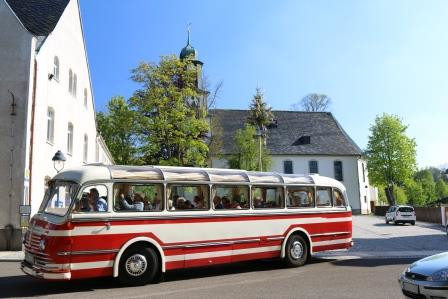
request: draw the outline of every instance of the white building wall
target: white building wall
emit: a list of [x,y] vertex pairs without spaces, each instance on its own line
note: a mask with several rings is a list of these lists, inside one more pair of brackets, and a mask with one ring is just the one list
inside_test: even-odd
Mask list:
[[[320,175],[335,178],[334,167],[334,161],[341,161],[343,166],[343,181],[341,181],[346,188],[349,201],[352,207],[353,213],[361,213],[365,214],[369,213],[369,206],[370,196],[368,193],[369,188],[365,188],[365,184],[361,185],[362,177],[362,173],[359,168],[361,161],[358,157],[354,156],[300,156],[274,155],[272,158],[272,164],[270,171],[284,173],[283,162],[289,160],[293,162],[293,172],[296,174],[309,174],[309,161],[313,160],[318,161],[318,169]],[[212,163],[213,167],[222,168],[228,168],[227,162],[225,160],[213,158]],[[367,203],[364,202],[364,196],[367,196]],[[367,171],[366,173],[366,182],[368,186]]]
[[[36,57],[38,66],[37,71],[35,122],[33,153],[32,184],[31,204],[33,214],[37,211],[44,195],[46,178],[55,176],[56,172],[53,166],[52,158],[57,150],[61,150],[66,157],[65,168],[81,165],[85,162],[90,163],[96,162],[97,155],[96,150],[97,135],[95,117],[90,78],[81,26],[77,0],[72,0],[66,8],[54,30],[48,37]],[[51,143],[47,141],[47,111],[50,106],[55,111],[54,132],[54,141]],[[69,92],[69,69],[77,76],[77,86],[76,97]],[[73,151],[71,155],[67,151],[67,135],[69,122],[73,124]],[[53,73],[53,64],[55,55],[59,60],[59,80],[49,78],[49,74]],[[83,158],[84,144],[84,135],[88,135],[88,157],[86,162]],[[107,157],[103,145],[101,145],[99,157]],[[87,106],[84,105],[84,89],[87,89]],[[104,162],[110,165],[110,159],[106,158]]]

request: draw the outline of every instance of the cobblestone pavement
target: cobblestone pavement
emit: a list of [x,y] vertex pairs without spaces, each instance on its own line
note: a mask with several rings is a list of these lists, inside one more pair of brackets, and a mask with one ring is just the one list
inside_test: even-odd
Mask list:
[[364,258],[379,258],[402,257],[421,257],[439,253],[444,251],[448,251],[448,237],[445,231],[441,225],[422,222],[417,222],[415,226],[409,224],[403,225],[385,224],[384,217],[363,215],[361,216],[353,216],[353,233],[354,247],[347,251],[338,251],[320,254],[317,256],[356,256]]

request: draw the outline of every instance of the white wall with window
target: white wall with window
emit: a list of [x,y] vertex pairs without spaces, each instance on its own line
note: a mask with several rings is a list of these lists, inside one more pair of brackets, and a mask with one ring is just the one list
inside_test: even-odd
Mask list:
[[47,111],[47,128],[46,133],[47,131],[46,138],[47,142],[52,143],[54,142],[54,137],[55,119],[55,113],[53,108],[49,107]]
[[73,125],[72,123],[68,123],[67,136],[67,154],[72,155],[73,155],[73,138],[74,130]]
[[54,58],[53,75],[53,79],[57,81],[59,81],[59,70],[60,68],[59,63],[59,59],[56,55]]

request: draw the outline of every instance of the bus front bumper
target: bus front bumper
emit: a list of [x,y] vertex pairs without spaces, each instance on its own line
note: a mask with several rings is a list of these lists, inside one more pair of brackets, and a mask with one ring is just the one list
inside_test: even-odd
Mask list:
[[53,280],[70,280],[71,278],[71,273],[69,272],[52,272],[46,271],[42,269],[31,265],[28,262],[24,261],[21,264],[21,270],[26,274],[37,278]]

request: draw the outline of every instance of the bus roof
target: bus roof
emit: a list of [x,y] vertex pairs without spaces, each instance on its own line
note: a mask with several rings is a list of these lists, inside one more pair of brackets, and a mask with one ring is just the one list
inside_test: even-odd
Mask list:
[[345,189],[339,181],[330,178],[317,175],[287,174],[282,174],[274,172],[261,172],[232,169],[205,168],[187,167],[163,166],[130,166],[114,165],[90,164],[79,167],[67,169],[57,174],[54,179],[68,180],[77,182],[81,184],[88,181],[116,179],[123,180],[145,180],[182,181],[220,182],[249,183],[313,184],[328,186],[333,186]]

